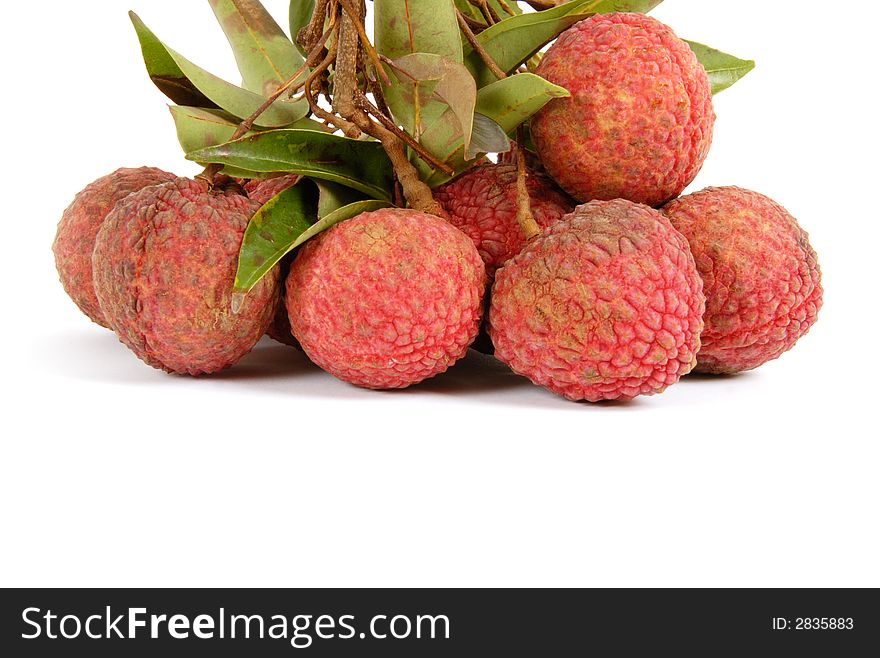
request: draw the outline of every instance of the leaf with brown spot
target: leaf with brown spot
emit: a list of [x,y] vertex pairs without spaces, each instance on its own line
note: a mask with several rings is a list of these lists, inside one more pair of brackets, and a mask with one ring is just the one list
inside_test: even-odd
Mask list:
[[216,104],[211,101],[192,84],[179,67],[163,45],[134,12],[130,12],[130,17],[134,26],[141,48],[143,57],[149,76],[156,86],[169,98],[177,104],[208,108],[217,108]]
[[377,51],[391,60],[395,60],[414,53],[430,53],[438,55],[461,64],[463,56],[462,41],[456,16],[453,0],[374,0],[374,27],[376,47]]
[[233,298],[234,305],[239,305],[247,293],[288,254],[303,244],[336,224],[363,213],[390,207],[390,202],[378,200],[361,200],[341,207],[321,218],[317,218],[317,195],[312,181],[304,179],[301,183],[284,191],[264,205],[253,218],[246,232],[241,248]]
[[231,142],[187,153],[187,158],[200,163],[214,163],[253,173],[294,173],[342,184],[362,192],[373,198],[390,199],[394,181],[392,165],[380,143],[375,141],[354,140],[336,135],[304,130],[283,129],[262,132]]
[[[510,134],[552,99],[569,96],[565,89],[553,84],[534,74],[524,73],[514,75],[487,86],[478,91],[475,113],[483,116],[497,125],[501,134]],[[468,156],[474,155],[465,152],[460,139],[446,142],[446,149],[436,155],[458,172],[464,171],[468,166]],[[431,186],[435,187],[449,180],[449,176],[439,171],[432,170],[426,165],[416,163],[424,180]],[[425,134],[426,139],[432,138],[434,130],[441,131],[443,126],[436,122]],[[503,148],[494,148],[489,152],[502,152]]]
[[[415,53],[395,60],[389,67],[393,73],[392,84],[385,89],[387,102],[396,118],[430,151],[441,142],[448,141],[449,135],[439,135],[432,131],[434,138],[430,140],[420,140],[428,125],[434,126],[438,120],[448,122],[448,132],[461,137],[465,148],[469,148],[473,126],[473,118],[477,90],[473,79],[464,65],[432,53]],[[450,121],[443,119],[447,107],[451,112]]]
[[317,209],[318,193],[314,182],[304,179],[294,186],[283,191],[263,205],[250,221],[243,239],[234,287],[234,294],[246,294],[270,271],[274,268],[291,249],[293,242],[317,220]]
[[[225,143],[230,140],[238,126],[239,122],[237,118],[222,110],[182,106],[168,106],[174,120],[179,142],[185,153]],[[324,132],[328,131],[324,125],[309,118],[304,118],[292,124],[292,128]],[[260,131],[250,131],[248,136]]]
[[[233,50],[243,80],[242,87],[267,98],[284,83],[302,66],[305,60],[281,28],[258,0],[208,0]],[[300,78],[304,80],[308,73],[304,71]]]
[[506,133],[510,134],[547,104],[550,100],[571,96],[567,90],[532,73],[521,73],[498,81],[483,88],[478,93],[476,111],[488,116],[498,123]]
[[[223,109],[241,120],[253,114],[265,101],[262,96],[227,82],[197,66],[175,51],[163,44],[135,13],[129,13],[141,44],[148,72],[164,94],[169,92],[168,84],[159,84],[163,81],[172,80],[177,84],[172,89],[193,89],[197,92],[185,103],[193,106]],[[258,127],[273,128],[288,126],[307,115],[309,105],[304,101],[293,102],[285,100],[279,100],[269,107],[255,123]],[[169,96],[173,100],[182,96]],[[207,103],[200,100],[207,99]]]

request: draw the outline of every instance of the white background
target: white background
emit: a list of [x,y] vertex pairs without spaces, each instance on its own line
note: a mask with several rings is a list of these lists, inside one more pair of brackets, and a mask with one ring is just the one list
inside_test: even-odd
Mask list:
[[[56,277],[50,248],[59,216],[78,189],[118,167],[149,164],[191,176],[198,170],[181,157],[164,99],[147,79],[126,10],[132,7],[169,44],[220,75],[236,80],[234,61],[206,2],[159,0],[9,3],[2,47],[4,220],[2,334],[3,437],[0,464],[0,584],[30,586],[880,586],[876,397],[878,364],[878,251],[876,50],[877,2],[848,3],[845,13],[822,2],[669,0],[653,13],[682,35],[758,61],[758,69],[718,98],[715,146],[693,189],[731,183],[760,190],[785,204],[807,229],[820,256],[826,294],[819,322],[792,352],[752,373],[729,379],[689,377],[662,395],[614,405],[573,404],[535,387],[490,360],[474,356],[445,375],[403,393],[369,393],[335,381],[289,349],[267,342],[227,374],[199,380],[168,376],[139,363],[110,333],[90,323],[67,299]],[[286,0],[267,0],[267,7],[286,25]]]

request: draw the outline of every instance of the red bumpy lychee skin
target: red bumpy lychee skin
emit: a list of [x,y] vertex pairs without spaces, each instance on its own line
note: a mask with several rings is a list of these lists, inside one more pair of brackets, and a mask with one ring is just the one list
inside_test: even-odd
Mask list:
[[141,190],[118,203],[99,231],[93,258],[95,288],[104,315],[122,342],[147,364],[173,373],[197,375],[214,373],[232,365],[253,348],[270,324],[278,299],[277,267],[248,294],[239,313],[232,314],[233,287],[241,244],[248,223],[260,204],[241,195],[208,192],[205,182],[179,178],[173,182]]
[[[490,276],[510,258],[520,251],[526,244],[526,237],[517,219],[517,166],[506,164],[491,164],[476,167],[436,190],[435,196],[449,216],[449,221],[472,239],[485,263]],[[547,176],[531,171],[527,180],[531,211],[540,228],[548,227],[573,209],[573,201],[558,189]]]
[[[299,350],[301,348],[297,340],[293,335],[286,306],[285,295],[282,293],[279,297],[279,302],[278,307],[271,323],[267,331],[267,335],[273,340],[280,343]],[[280,279],[285,285],[293,258],[289,255],[283,259],[279,266],[280,275]]]
[[299,182],[300,176],[295,174],[286,174],[263,179],[252,179],[244,182],[244,189],[248,197],[263,205],[283,191],[293,186]]
[[285,301],[281,296],[279,305],[271,323],[267,330],[267,336],[273,340],[284,345],[297,349],[301,349],[299,344],[295,337],[293,336]]
[[146,187],[175,180],[175,175],[155,168],[143,167],[135,169],[120,169],[93,182],[78,194],[62,216],[53,245],[56,266],[64,289],[85,315],[101,326],[108,327],[95,294],[92,276],[92,254],[97,234],[103,222],[118,201]]
[[443,219],[412,210],[386,209],[359,215],[328,230],[305,246],[291,267],[286,286],[286,301],[293,332],[308,356],[321,368],[351,384],[374,389],[404,388],[442,372],[462,357],[477,334],[486,279],[484,264],[470,239]]
[[543,233],[498,271],[491,299],[490,332],[498,358],[536,383],[572,400],[612,400],[659,393],[694,368],[703,322],[704,301],[702,284],[686,242],[659,211],[623,200],[593,202],[579,207]]
[[571,97],[552,101],[532,119],[531,134],[547,171],[565,191],[580,201],[622,198],[656,207],[680,194],[699,172],[710,148],[715,117],[707,74],[687,44],[668,27],[650,17],[632,12],[595,15],[564,32],[543,58],[536,73],[570,91]]
[[784,208],[762,194],[735,187],[707,189],[671,202],[663,209],[671,222],[688,240],[704,284],[707,304],[701,350],[698,356],[698,371],[717,374],[731,374],[755,368],[789,350],[816,320],[822,301],[821,276],[816,254],[809,242],[807,234]]

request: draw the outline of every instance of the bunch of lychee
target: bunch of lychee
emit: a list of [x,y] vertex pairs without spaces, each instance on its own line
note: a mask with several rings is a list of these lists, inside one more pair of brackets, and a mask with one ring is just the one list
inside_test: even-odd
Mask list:
[[708,76],[689,47],[666,26],[639,13],[598,14],[568,29],[544,55],[537,73],[570,91],[571,97],[550,102],[531,122],[531,135],[542,165],[530,171],[527,185],[532,215],[542,233],[529,240],[519,222],[516,166],[504,163],[479,165],[436,190],[446,218],[395,208],[366,213],[332,227],[302,247],[282,273],[277,267],[251,291],[239,312],[232,313],[233,282],[245,228],[262,203],[296,179],[212,185],[151,169],[121,170],[87,187],[64,214],[53,249],[66,291],[89,317],[112,330],[146,363],[175,373],[208,374],[234,364],[267,332],[302,349],[321,368],[350,383],[373,389],[404,388],[444,371],[467,353],[484,326],[496,357],[532,381],[572,400],[614,400],[661,392],[692,370],[728,374],[755,368],[789,350],[815,321],[822,302],[819,267],[805,232],[785,209],[761,194],[734,187],[713,188],[678,198],[699,172],[710,147],[715,119]]

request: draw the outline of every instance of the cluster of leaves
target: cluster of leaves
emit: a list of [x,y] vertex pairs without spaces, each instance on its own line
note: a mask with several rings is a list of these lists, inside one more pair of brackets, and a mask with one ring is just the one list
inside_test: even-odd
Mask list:
[[[135,14],[131,15],[150,78],[170,100],[179,140],[188,160],[220,167],[227,176],[256,179],[281,172],[302,175],[301,182],[267,203],[253,220],[243,243],[236,288],[241,294],[249,290],[289,252],[330,226],[365,211],[392,205],[396,173],[381,144],[373,139],[348,139],[311,116],[307,100],[281,96],[266,107],[267,99],[296,75],[303,81],[309,73],[305,53],[295,37],[311,20],[316,0],[290,0],[290,39],[258,0],[208,0],[233,50],[243,80],[239,86],[218,78],[166,46]],[[412,136],[420,147],[446,166],[441,171],[413,152],[410,157],[422,180],[433,187],[468,169],[486,153],[506,151],[517,128],[552,99],[568,96],[568,92],[530,72],[541,50],[569,26],[596,13],[619,11],[648,12],[663,0],[585,0],[528,2],[541,10],[527,13],[513,0],[374,0],[374,45],[385,69],[382,91],[395,124]],[[748,72],[754,64],[689,41],[709,74],[714,93],[726,88]],[[233,140],[241,122],[260,110],[246,134]],[[332,98],[332,85],[324,93]]]

